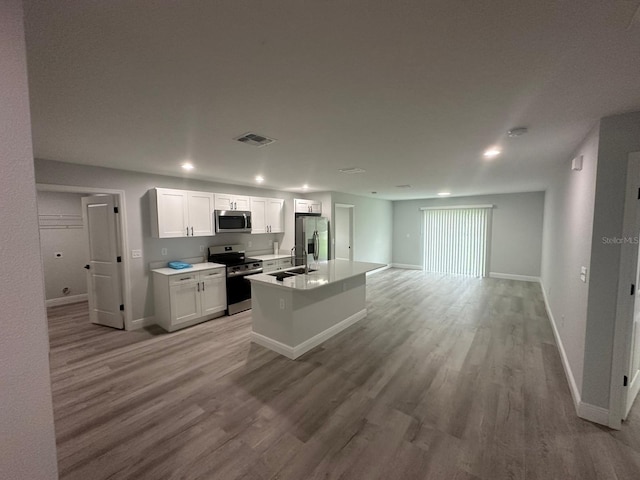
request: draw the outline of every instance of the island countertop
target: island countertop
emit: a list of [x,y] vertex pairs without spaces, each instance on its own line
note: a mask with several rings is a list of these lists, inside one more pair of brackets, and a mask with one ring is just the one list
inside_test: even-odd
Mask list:
[[[331,260],[323,262],[310,264],[309,268],[317,270],[306,274],[301,274],[286,278],[279,282],[275,277],[268,274],[255,274],[247,277],[251,282],[289,289],[298,290],[310,290],[351,278],[386,266],[386,264],[350,261],[346,260]],[[287,269],[300,268],[300,266]]]
[[186,268],[182,269],[173,269],[168,267],[155,269],[150,271],[152,272],[164,275],[173,275],[188,274],[205,270],[219,268],[226,268],[226,265],[210,262],[204,262],[195,264],[191,267]]

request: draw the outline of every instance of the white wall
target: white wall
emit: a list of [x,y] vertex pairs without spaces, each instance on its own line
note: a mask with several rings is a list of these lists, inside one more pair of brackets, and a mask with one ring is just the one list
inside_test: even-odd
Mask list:
[[[123,260],[129,262],[133,303],[132,308],[133,320],[154,316],[153,291],[149,270],[149,263],[201,256],[200,245],[206,246],[239,243],[247,245],[247,252],[251,254],[272,253],[272,242],[278,240],[281,250],[288,252],[293,245],[294,229],[294,211],[293,202],[294,194],[264,189],[200,181],[186,178],[171,177],[37,159],[35,163],[36,182],[44,184],[63,185],[121,190],[125,191],[125,204],[129,250],[139,249],[143,251],[142,259],[132,259],[130,250]],[[285,198],[285,234],[262,234],[258,235],[225,233],[210,237],[165,239],[158,239],[150,237],[150,211],[148,190],[155,187],[161,187],[281,198]],[[167,248],[168,252],[167,256],[161,256],[161,248]]]
[[0,302],[2,309],[0,346],[0,477],[15,480],[41,480],[57,478],[57,464],[49,370],[47,330],[44,293],[42,279],[43,270],[39,252],[37,213],[32,148],[22,10],[20,0],[3,0],[0,4],[0,158],[2,175],[0,175],[0,244]]
[[554,175],[555,181],[546,192],[545,203],[543,249],[541,280],[560,340],[559,348],[565,352],[569,370],[568,374],[575,386],[570,385],[578,400],[581,395],[583,379],[585,339],[589,285],[580,280],[580,266],[590,267],[598,153],[599,126],[595,126],[571,158],[583,155],[583,169],[579,171],[571,171],[571,159],[566,159],[559,167]]
[[544,192],[458,197],[442,199],[424,199],[393,202],[393,260],[394,264],[411,265],[422,269],[423,246],[422,242],[423,214],[420,207],[493,204],[492,215],[491,245],[489,262],[489,271],[495,273],[536,277],[540,276],[540,268],[542,245],[542,232],[544,205]]
[[[83,268],[87,261],[87,244],[83,228],[48,228],[40,227],[40,245],[44,268],[45,291],[46,299],[51,300],[73,297],[87,294],[86,272]],[[52,215],[56,214],[71,215],[82,215],[81,197],[85,195],[74,193],[50,192],[39,191],[37,195],[38,215]],[[69,288],[69,293],[63,293],[63,288]],[[63,257],[57,257],[56,253],[62,253]]]

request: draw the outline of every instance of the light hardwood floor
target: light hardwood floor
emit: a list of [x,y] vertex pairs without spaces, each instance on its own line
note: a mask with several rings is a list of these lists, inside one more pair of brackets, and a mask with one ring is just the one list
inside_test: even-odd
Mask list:
[[52,381],[60,476],[64,479],[326,479],[581,479],[640,479],[640,408],[637,404],[621,432],[599,427],[576,416],[538,284],[437,275],[392,269],[368,277],[368,317],[294,362],[249,342],[250,312],[222,318],[169,335],[157,328],[127,333],[89,324],[86,303],[49,309]]

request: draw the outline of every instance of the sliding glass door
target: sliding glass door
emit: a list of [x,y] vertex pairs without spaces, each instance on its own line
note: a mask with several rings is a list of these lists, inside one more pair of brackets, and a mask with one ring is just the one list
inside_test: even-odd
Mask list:
[[488,239],[492,205],[475,207],[424,208],[424,270],[428,272],[445,273],[483,277],[487,275],[487,263]]

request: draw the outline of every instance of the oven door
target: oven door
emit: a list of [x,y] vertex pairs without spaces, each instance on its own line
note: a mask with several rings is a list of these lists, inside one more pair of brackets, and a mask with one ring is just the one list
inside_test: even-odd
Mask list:
[[251,211],[219,210],[214,211],[216,231],[217,233],[228,232],[251,232]]
[[249,271],[248,273],[236,274],[227,277],[226,285],[227,293],[228,314],[231,315],[251,308],[251,283],[249,280],[249,276],[253,274],[262,273],[262,268]]

